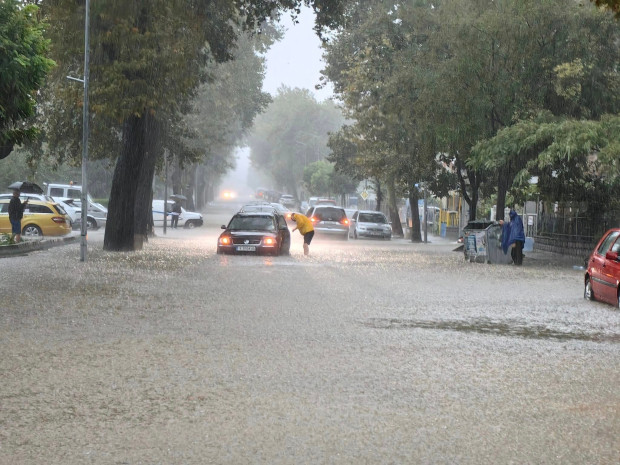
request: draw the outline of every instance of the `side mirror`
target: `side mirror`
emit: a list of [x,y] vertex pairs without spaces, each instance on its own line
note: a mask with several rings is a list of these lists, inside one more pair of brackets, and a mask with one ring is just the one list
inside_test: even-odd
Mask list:
[[605,258],[608,260],[613,261],[618,261],[618,252],[614,252],[608,251],[606,254]]
[[221,225],[221,229],[226,229],[226,226],[225,225]]

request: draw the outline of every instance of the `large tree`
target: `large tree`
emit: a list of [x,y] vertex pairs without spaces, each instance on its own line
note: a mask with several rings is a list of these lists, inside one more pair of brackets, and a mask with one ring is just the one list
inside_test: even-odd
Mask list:
[[47,57],[49,42],[43,35],[45,25],[41,22],[37,6],[18,0],[3,0],[0,4],[0,159],[7,157],[16,145],[36,137],[37,129],[26,121],[35,114],[36,93],[43,85],[46,75],[55,63]]
[[[100,133],[118,141],[119,150],[110,198],[104,246],[108,250],[133,250],[137,214],[141,215],[149,209],[147,193],[152,182],[156,160],[161,155],[162,144],[158,143],[163,132],[168,131],[170,122],[182,109],[205,76],[205,64],[211,60],[221,62],[232,57],[240,25],[253,31],[259,31],[264,20],[285,10],[296,10],[303,3],[312,6],[317,14],[317,29],[335,26],[341,9],[341,2],[321,0],[247,0],[143,0],[132,2],[102,1],[92,2],[91,107],[95,116],[94,121],[100,124]],[[49,17],[57,48],[56,53],[66,74],[79,74],[80,38],[84,16],[83,1],[65,0],[49,0],[43,4]]]
[[269,174],[275,184],[275,189],[283,189],[296,196],[300,195],[298,190],[303,179],[304,168],[310,164],[324,159],[329,152],[327,146],[329,133],[338,129],[344,121],[340,111],[332,101],[318,102],[308,90],[282,87],[267,110],[256,119],[256,123],[248,142],[251,152],[251,160],[254,167]]

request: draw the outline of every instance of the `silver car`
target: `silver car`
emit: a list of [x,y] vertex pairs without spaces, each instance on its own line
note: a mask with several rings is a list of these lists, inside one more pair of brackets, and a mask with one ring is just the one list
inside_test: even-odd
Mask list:
[[350,226],[351,235],[356,239],[361,237],[385,239],[390,240],[392,235],[392,228],[387,218],[383,213],[378,211],[361,210],[355,212],[351,219],[351,228]]
[[348,240],[349,234],[349,227],[350,223],[345,211],[342,207],[327,205],[316,205],[307,211],[306,216],[312,221],[316,236],[326,236],[340,238],[344,240]]

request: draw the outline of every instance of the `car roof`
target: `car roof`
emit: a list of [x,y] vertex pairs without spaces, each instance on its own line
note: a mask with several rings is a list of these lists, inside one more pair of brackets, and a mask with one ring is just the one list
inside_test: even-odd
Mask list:
[[314,209],[318,209],[333,208],[340,209],[344,211],[344,208],[340,206],[336,205],[328,204],[317,204],[310,208]]
[[257,216],[274,217],[279,214],[273,209],[270,211],[246,211],[248,212],[242,211],[238,212],[233,216],[245,216],[243,217],[252,216]]
[[[28,201],[29,204],[44,205],[49,205],[49,204],[53,205],[57,205],[59,204],[55,201],[42,200],[34,198],[29,198]],[[8,198],[0,198],[0,202],[5,203],[11,200]]]

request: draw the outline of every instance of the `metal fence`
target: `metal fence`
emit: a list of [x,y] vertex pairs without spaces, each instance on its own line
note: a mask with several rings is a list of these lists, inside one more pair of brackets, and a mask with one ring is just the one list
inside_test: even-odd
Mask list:
[[606,230],[616,227],[620,227],[620,211],[614,211],[603,214],[594,216],[585,216],[581,215],[569,216],[562,216],[555,214],[542,213],[538,215],[537,222],[537,232],[540,236],[569,238],[577,241],[590,242],[594,242],[598,240]]

